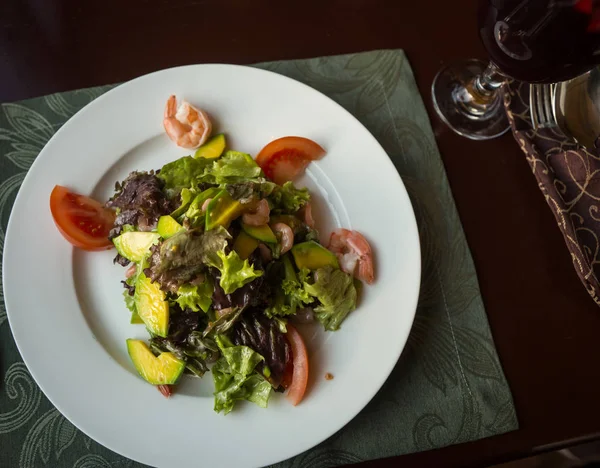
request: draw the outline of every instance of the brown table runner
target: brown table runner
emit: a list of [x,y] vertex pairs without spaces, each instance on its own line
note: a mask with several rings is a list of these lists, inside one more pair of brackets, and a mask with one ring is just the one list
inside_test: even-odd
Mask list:
[[570,253],[575,270],[594,301],[600,306],[600,283],[597,278],[600,270],[600,156],[565,138],[558,129],[546,129],[533,130],[531,122],[529,100],[529,84],[514,82],[507,86],[504,98],[514,137],[525,154],[541,191],[554,215]]

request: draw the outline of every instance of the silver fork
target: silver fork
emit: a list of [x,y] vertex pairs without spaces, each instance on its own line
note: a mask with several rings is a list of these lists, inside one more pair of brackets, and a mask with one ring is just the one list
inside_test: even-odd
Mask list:
[[530,111],[532,123],[534,129],[558,127],[558,126],[554,109],[556,97],[556,84],[530,84]]

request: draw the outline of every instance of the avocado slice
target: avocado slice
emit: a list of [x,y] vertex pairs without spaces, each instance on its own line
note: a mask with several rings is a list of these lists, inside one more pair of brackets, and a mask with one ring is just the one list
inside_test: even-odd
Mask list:
[[152,245],[158,241],[160,237],[158,233],[150,232],[143,232],[129,231],[131,232],[126,232],[113,239],[114,244],[118,253],[123,257],[131,261],[138,263],[143,259]]
[[130,324],[144,324],[143,320],[140,317],[135,310],[134,312],[132,312],[130,320]]
[[241,227],[245,233],[254,238],[267,243],[277,243],[277,239],[271,228],[267,225],[259,226],[251,226],[241,222]]
[[339,268],[338,260],[333,253],[321,245],[314,241],[308,241],[294,245],[291,250],[293,256],[296,264],[299,269],[306,268],[313,270],[327,266],[331,266],[335,268]]
[[206,210],[205,227],[207,231],[221,225],[228,229],[230,223],[242,213],[243,208],[240,202],[232,198],[229,194],[227,190],[223,190],[211,200]]
[[245,232],[241,231],[234,242],[233,249],[239,256],[242,260],[246,260],[258,246],[260,241],[253,237],[252,237]]
[[218,134],[211,138],[203,145],[198,148],[194,154],[194,158],[216,159],[221,156],[226,146],[226,140],[224,134]]
[[162,337],[166,337],[168,333],[169,321],[169,306],[165,294],[160,288],[158,284],[151,282],[150,278],[146,277],[144,273],[140,273],[136,282],[134,297],[137,313],[151,333]]
[[130,357],[139,374],[149,383],[155,385],[164,385],[177,383],[185,368],[185,362],[179,359],[172,352],[164,352],[157,356],[152,353],[147,344],[140,340],[132,339],[127,339],[127,349]]
[[168,215],[160,217],[158,222],[157,229],[158,233],[162,238],[166,239],[172,236],[178,232],[183,229],[183,226],[176,221],[173,217]]

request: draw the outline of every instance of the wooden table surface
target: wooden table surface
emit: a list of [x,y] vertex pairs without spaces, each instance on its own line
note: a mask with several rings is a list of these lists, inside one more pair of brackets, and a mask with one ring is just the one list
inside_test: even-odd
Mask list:
[[304,0],[300,2],[267,0],[129,0],[125,1],[37,0],[1,0],[0,5],[0,102],[19,100],[53,92],[123,81],[160,69],[185,64],[209,62],[246,63],[269,60],[303,58],[386,48],[402,48],[406,51],[427,107],[478,273],[480,285],[498,352],[514,397],[521,429],[512,433],[429,452],[364,463],[364,467],[392,466],[399,462],[409,466],[482,466],[600,436],[600,355],[597,336],[600,331],[600,311],[577,278],[560,233],[523,156],[510,134],[488,142],[474,142],[453,134],[433,115],[429,93],[433,77],[442,64],[470,57],[486,58],[478,39],[476,20],[476,1],[372,0]]

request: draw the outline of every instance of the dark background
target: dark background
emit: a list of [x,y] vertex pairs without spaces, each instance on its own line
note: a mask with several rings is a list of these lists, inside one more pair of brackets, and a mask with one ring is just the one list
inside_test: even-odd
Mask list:
[[266,0],[127,0],[123,1],[39,0],[0,0],[0,103],[72,89],[124,81],[155,70],[185,64],[209,62],[241,63],[320,56],[385,48],[405,49],[426,103],[478,273],[480,285],[498,352],[514,397],[521,429],[512,433],[430,452],[364,463],[363,467],[380,467],[398,464],[444,466],[481,466],[594,438],[600,438],[600,370],[597,334],[600,330],[600,311],[577,278],[560,233],[524,157],[510,134],[488,142],[474,142],[454,135],[433,115],[429,91],[434,75],[443,64],[470,57],[486,58],[477,33],[475,0],[305,0],[301,2]]

